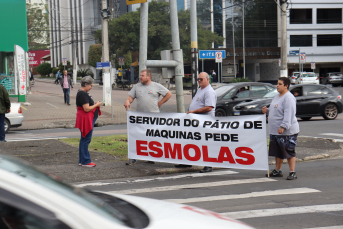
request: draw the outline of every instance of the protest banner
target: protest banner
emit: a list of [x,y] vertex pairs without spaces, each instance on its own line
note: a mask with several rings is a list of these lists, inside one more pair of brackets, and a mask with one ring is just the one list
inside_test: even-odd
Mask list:
[[176,113],[150,113],[127,111],[127,118],[128,140],[128,157],[132,159],[136,159],[181,164],[230,168],[258,170],[268,170],[268,159],[267,142],[266,119],[265,115],[234,116],[224,117],[215,117],[207,115]]

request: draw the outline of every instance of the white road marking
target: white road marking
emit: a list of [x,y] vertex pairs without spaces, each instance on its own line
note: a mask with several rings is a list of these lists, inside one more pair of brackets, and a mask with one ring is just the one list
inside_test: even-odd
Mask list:
[[207,173],[190,173],[179,175],[173,176],[161,177],[146,179],[129,180],[121,182],[104,183],[98,182],[90,183],[76,184],[75,186],[79,187],[94,186],[102,186],[116,184],[122,184],[135,183],[163,180],[168,180],[184,178],[191,177],[203,177],[207,176],[226,175],[236,174],[239,173],[234,171],[228,170],[230,171],[222,171]]
[[46,104],[48,104],[58,109],[58,107],[52,104],[48,103]]
[[343,137],[343,134],[337,133],[318,133],[321,135],[335,136],[339,137]]
[[185,189],[192,189],[201,188],[205,187],[205,188],[217,186],[223,186],[241,184],[268,182],[276,181],[278,181],[270,178],[258,178],[254,179],[250,179],[234,180],[225,181],[213,182],[203,183],[191,184],[183,185],[167,186],[148,188],[139,189],[135,189],[116,191],[112,191],[108,193],[129,194],[145,193],[154,192],[171,191]]
[[266,209],[243,211],[233,212],[221,213],[222,215],[235,219],[244,219],[248,218],[265,217],[270,217],[282,215],[302,214],[309,213],[319,213],[324,212],[343,211],[343,204],[333,204],[329,205],[314,205],[308,206],[294,207],[284,208]]
[[293,189],[285,189],[273,190],[258,192],[254,192],[241,194],[225,195],[214,196],[202,197],[195,198],[179,199],[166,199],[166,201],[177,203],[188,203],[201,202],[210,201],[225,200],[236,199],[249,198],[267,196],[281,195],[298,194],[309,193],[320,192],[319,190],[308,188],[295,188]]
[[309,228],[303,228],[306,229],[343,229],[343,225],[337,225],[339,226],[335,226],[323,227]]
[[6,141],[8,142],[17,141],[29,141],[38,140],[42,140],[57,139],[63,139],[68,137],[48,137],[46,138],[19,138],[7,139],[6,137]]

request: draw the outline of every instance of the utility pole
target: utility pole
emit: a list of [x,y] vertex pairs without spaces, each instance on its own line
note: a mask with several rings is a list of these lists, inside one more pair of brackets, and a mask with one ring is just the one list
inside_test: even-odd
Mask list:
[[245,0],[243,0],[243,77],[245,80],[246,72],[246,68],[245,70],[246,65],[245,56]]
[[[211,32],[214,33],[214,22],[213,7],[213,0],[211,0],[210,4],[211,4],[210,8],[211,12]],[[214,42],[212,42],[212,48],[214,48]]]
[[76,53],[75,49],[77,44],[75,44],[74,39],[74,29],[73,25],[74,21],[72,9],[73,9],[72,5],[72,1],[70,1],[70,9],[71,27],[71,36],[72,52],[72,56],[73,74],[73,83],[75,86],[77,78],[76,64],[77,66],[76,59]]
[[[102,54],[103,62],[109,62],[109,49],[108,28],[108,19],[110,15],[108,8],[107,0],[102,0],[101,8],[102,22],[102,45],[103,49],[102,50]],[[111,101],[111,93],[112,89],[110,73],[110,69],[108,68],[103,68],[102,74],[103,82],[103,100],[105,100],[105,106],[111,106],[112,102]]]
[[190,12],[191,40],[191,47],[192,71],[192,98],[194,97],[197,91],[197,85],[198,67],[198,55],[198,48],[197,29],[197,19],[196,4],[196,0],[190,0]]
[[235,41],[234,30],[235,32],[234,25],[234,21],[233,17],[234,19],[233,10],[234,6],[233,5],[233,0],[231,0],[231,6],[232,22],[232,29],[233,39],[233,43],[234,59],[234,74],[236,79],[236,67],[235,52]]
[[[287,26],[286,22],[287,18],[287,11],[286,13],[287,5],[287,0],[280,0],[282,10],[281,8],[281,64],[280,77],[287,77],[288,73],[287,75]],[[300,52],[299,55],[300,57]]]
[[144,2],[146,3],[141,3],[140,14],[140,37],[139,56],[139,75],[142,70],[146,69],[147,53],[148,33],[148,2]]
[[224,39],[223,44],[223,48],[226,48],[226,13],[225,8],[226,8],[225,4],[225,0],[222,0],[222,19],[223,33],[223,37]]

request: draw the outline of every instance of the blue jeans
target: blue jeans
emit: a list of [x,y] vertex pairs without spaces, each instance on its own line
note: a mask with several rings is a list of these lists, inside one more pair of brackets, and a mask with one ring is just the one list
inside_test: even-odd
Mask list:
[[69,97],[70,92],[70,88],[63,88],[64,98],[64,102],[68,104],[70,103],[70,95]]
[[5,122],[4,124],[5,120],[5,114],[0,114],[0,141],[4,141],[5,139]]
[[89,145],[91,141],[93,129],[94,129],[94,125],[97,119],[98,118],[94,118],[93,121],[93,127],[91,131],[84,137],[82,135],[82,131],[81,134],[81,138],[79,144],[79,163],[82,163],[80,164],[85,165],[92,162],[90,158],[90,154],[88,148]]

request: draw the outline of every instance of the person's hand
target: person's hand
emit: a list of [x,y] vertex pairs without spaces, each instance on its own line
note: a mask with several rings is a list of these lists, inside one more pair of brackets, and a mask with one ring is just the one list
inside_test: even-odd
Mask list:
[[278,133],[281,134],[283,134],[284,130],[284,128],[283,127],[279,127],[278,129]]
[[266,114],[268,111],[268,109],[265,105],[262,109],[262,113]]
[[162,104],[160,100],[158,103],[158,107],[161,108]]
[[99,101],[98,101],[95,103],[96,107],[99,107],[103,104]]
[[[126,109],[127,111],[130,107],[130,103],[127,99],[124,104],[124,106]],[[160,107],[160,106],[159,105],[159,107]]]
[[191,110],[187,112],[187,114],[192,113],[194,113],[194,110]]
[[7,109],[7,113],[10,113],[11,111],[11,109]]

